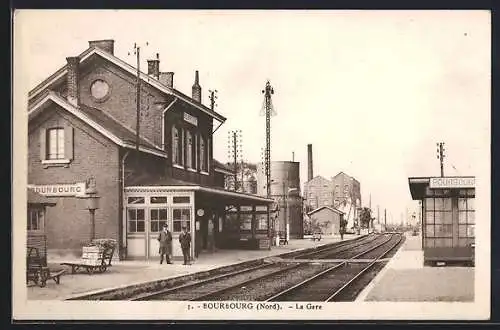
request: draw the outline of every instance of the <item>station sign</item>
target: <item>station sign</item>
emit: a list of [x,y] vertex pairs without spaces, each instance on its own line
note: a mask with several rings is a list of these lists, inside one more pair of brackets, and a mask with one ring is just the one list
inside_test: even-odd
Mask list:
[[38,185],[28,185],[27,187],[37,193],[44,196],[49,197],[82,197],[86,195],[86,182],[77,182],[79,183],[67,184],[60,184]]
[[185,112],[184,111],[183,119],[187,122],[195,126],[198,126],[198,119],[196,117],[189,114]]
[[429,187],[434,189],[439,188],[475,188],[475,177],[434,177],[429,180]]

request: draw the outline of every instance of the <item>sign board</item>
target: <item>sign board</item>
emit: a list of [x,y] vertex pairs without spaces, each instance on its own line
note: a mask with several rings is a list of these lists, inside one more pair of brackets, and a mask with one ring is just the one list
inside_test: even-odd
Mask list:
[[28,189],[32,189],[35,192],[41,195],[48,197],[82,197],[86,195],[86,186],[85,182],[78,182],[80,183],[68,184],[60,184],[38,185],[28,185]]
[[198,124],[198,119],[195,117],[185,112],[183,117],[185,121],[195,126],[199,125]]
[[433,189],[440,188],[475,188],[475,177],[433,177],[435,178],[430,178],[429,187]]
[[259,239],[259,249],[269,249],[270,247],[270,239]]

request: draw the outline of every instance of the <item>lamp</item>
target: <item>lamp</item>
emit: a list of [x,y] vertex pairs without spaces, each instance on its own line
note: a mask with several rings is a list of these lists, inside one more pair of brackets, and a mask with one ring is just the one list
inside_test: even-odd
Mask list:
[[87,180],[87,184],[86,193],[83,197],[86,201],[86,209],[88,209],[90,214],[90,242],[95,238],[95,210],[99,208],[99,202],[100,196],[97,195],[96,185],[95,178],[92,177]]

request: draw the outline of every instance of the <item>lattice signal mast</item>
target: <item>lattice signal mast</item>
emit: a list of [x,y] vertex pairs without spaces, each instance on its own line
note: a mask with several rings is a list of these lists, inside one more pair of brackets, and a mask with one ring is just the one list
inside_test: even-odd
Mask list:
[[267,81],[265,88],[262,92],[265,96],[263,106],[261,110],[261,115],[265,114],[266,118],[266,138],[265,161],[266,189],[266,194],[269,199],[271,192],[270,188],[271,178],[271,156],[270,143],[271,145],[270,136],[270,117],[276,115],[272,103],[272,95],[274,94],[274,90],[269,81]]

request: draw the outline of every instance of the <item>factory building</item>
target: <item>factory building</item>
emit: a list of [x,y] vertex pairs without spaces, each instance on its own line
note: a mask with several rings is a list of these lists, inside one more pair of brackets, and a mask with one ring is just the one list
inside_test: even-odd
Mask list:
[[[173,72],[160,72],[160,57],[148,61],[148,74],[141,72],[137,81],[137,69],[115,56],[113,40],[89,41],[89,47],[79,55],[67,57],[64,65],[28,93],[28,189],[50,199],[55,205],[47,209],[39,226],[47,238],[48,254],[80,254],[82,245],[89,241],[91,233],[97,238],[111,238],[117,240],[120,259],[151,259],[158,256],[157,235],[163,224],[167,224],[173,234],[173,256],[179,258],[182,254],[177,238],[182,227],[186,227],[193,237],[191,256],[220,247],[238,247],[242,235],[253,248],[269,245],[269,206],[273,201],[263,197],[224,190],[225,176],[234,174],[231,169],[213,159],[213,133],[227,118],[203,105],[199,74],[196,70],[191,97],[174,89]],[[140,102],[137,103],[136,92],[140,85]],[[89,209],[95,210],[95,217],[89,217]]]

